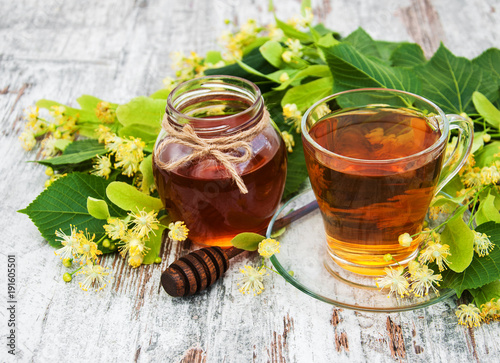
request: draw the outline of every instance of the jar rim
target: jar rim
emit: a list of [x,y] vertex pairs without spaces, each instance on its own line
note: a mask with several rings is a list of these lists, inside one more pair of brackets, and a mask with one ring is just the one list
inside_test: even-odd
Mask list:
[[[225,75],[212,75],[208,76],[200,77],[183,82],[175,87],[170,93],[167,98],[166,113],[173,116],[174,119],[179,118],[195,122],[203,122],[208,120],[206,118],[189,116],[178,110],[174,104],[177,97],[173,96],[182,89],[185,88],[189,91],[189,86],[199,83],[200,88],[210,86],[208,82],[230,80],[236,83],[237,82],[244,84],[249,87],[249,91],[253,91],[253,94],[248,93],[248,96],[253,97],[253,99],[248,98],[253,102],[249,107],[242,111],[235,114],[221,116],[219,117],[211,117],[210,120],[214,122],[222,122],[236,116],[240,117],[255,111],[263,104],[262,99],[262,95],[259,87],[252,82],[241,77]],[[221,82],[220,85],[229,85],[233,88],[238,87],[236,88],[244,89],[236,84]],[[176,125],[180,126],[180,123],[175,122]],[[252,116],[250,120],[254,118]]]

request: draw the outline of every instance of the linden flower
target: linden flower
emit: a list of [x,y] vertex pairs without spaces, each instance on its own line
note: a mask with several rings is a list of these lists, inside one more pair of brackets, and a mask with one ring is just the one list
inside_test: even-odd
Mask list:
[[315,116],[319,119],[323,117],[331,112],[330,108],[325,104],[324,103],[316,107],[315,112]]
[[446,259],[450,254],[449,249],[451,248],[446,244],[442,244],[438,242],[430,241],[425,249],[420,253],[419,260],[420,264],[425,264],[429,262],[433,262],[435,261],[438,266],[440,271],[443,271],[450,262]]
[[385,287],[390,289],[388,296],[390,298],[391,293],[395,293],[397,298],[398,294],[402,298],[406,295],[408,295],[409,282],[407,281],[406,274],[403,267],[399,267],[395,269],[391,268],[384,268],[385,276],[376,279],[376,285],[383,290]]
[[32,106],[24,110],[24,119],[29,122],[36,122],[38,118],[39,114],[39,107],[37,106]]
[[282,84],[283,83],[289,80],[290,78],[287,72],[284,72],[280,75],[279,80]]
[[269,258],[275,254],[280,252],[279,249],[279,242],[274,239],[270,238],[268,238],[261,241],[258,246],[258,252],[261,256],[265,258]]
[[286,147],[289,153],[293,152],[293,148],[295,145],[294,139],[292,135],[286,131],[281,131],[282,137],[285,143],[285,147]]
[[36,140],[35,136],[33,132],[29,130],[24,131],[20,134],[19,139],[24,150],[28,151],[32,150],[35,146],[36,144]]
[[404,247],[409,247],[411,244],[413,240],[409,233],[404,233],[399,236],[398,239],[399,244]]
[[97,155],[99,156],[96,156],[97,160],[96,164],[93,165],[93,169],[91,173],[94,175],[98,176],[103,177],[107,180],[112,170],[112,165],[110,159],[106,155],[102,156]]
[[491,250],[496,246],[491,242],[486,234],[474,231],[474,243],[473,247],[476,253],[481,257],[488,255]]
[[256,295],[260,294],[264,289],[263,281],[263,277],[266,273],[266,269],[264,267],[257,269],[251,266],[247,265],[243,267],[245,268],[240,268],[240,272],[244,275],[241,277],[240,282],[236,285],[240,286],[239,291],[243,294],[252,292]]
[[99,144],[100,143],[104,143],[106,139],[108,139],[112,137],[113,135],[110,128],[104,125],[100,124],[96,130],[95,131],[97,135]]
[[119,250],[122,257],[126,257],[125,256],[130,249],[134,255],[144,252],[146,248],[144,240],[138,236],[136,232],[132,231],[128,231],[125,236],[122,237],[121,242],[119,246]]
[[124,140],[120,137],[115,134],[112,133],[107,135],[107,137],[104,137],[104,141],[106,149],[112,153],[116,153],[119,149],[124,144]]
[[96,260],[98,255],[102,255],[102,252],[97,248],[97,244],[92,240],[95,238],[95,234],[90,237],[89,233],[85,234],[81,233],[80,238],[80,244],[77,250],[78,255],[81,265],[85,262],[92,262]]
[[42,150],[43,148],[42,155],[45,157],[51,157],[57,154],[58,153],[58,149],[56,148],[56,144],[57,140],[55,137],[51,136],[45,138],[42,142]]
[[420,297],[428,294],[429,289],[432,288],[436,292],[438,291],[434,286],[435,283],[439,287],[439,283],[442,279],[441,274],[434,274],[434,270],[430,269],[425,265],[419,268],[415,269],[411,274],[412,283],[411,285],[411,289],[416,296]]
[[72,259],[78,253],[78,249],[80,246],[80,239],[82,234],[77,231],[76,227],[70,225],[70,229],[71,233],[69,236],[64,233],[61,228],[59,231],[55,231],[56,236],[60,238],[58,241],[63,245],[63,247],[55,251],[55,254],[59,256],[62,260],[67,259]]
[[169,231],[168,236],[171,239],[175,241],[183,241],[187,239],[188,234],[189,230],[182,221],[178,221],[174,223],[170,223],[168,227]]
[[133,226],[132,230],[140,237],[145,237],[152,231],[158,229],[159,222],[156,218],[157,214],[154,210],[147,212],[143,210],[141,212],[139,209],[137,213],[128,213],[132,218],[130,222]]
[[128,263],[132,268],[138,268],[142,263],[144,259],[144,258],[143,254],[135,254],[129,256]]
[[482,185],[486,185],[495,184],[500,180],[500,174],[498,170],[495,165],[490,166],[492,167],[483,167],[480,172],[480,178]]
[[118,218],[111,218],[107,220],[107,224],[103,226],[107,234],[110,238],[114,240],[116,239],[120,239],[125,236],[128,226],[124,221]]
[[286,104],[283,108],[283,114],[285,118],[286,124],[290,124],[295,126],[297,132],[300,132],[300,126],[302,115],[302,114],[298,109],[296,104]]
[[482,317],[480,314],[480,310],[473,304],[466,305],[462,303],[458,308],[456,312],[455,312],[458,319],[458,323],[466,326],[471,328],[475,326],[480,326],[480,322],[482,321]]
[[80,282],[79,286],[85,291],[87,291],[90,289],[94,289],[95,291],[99,291],[105,288],[112,278],[111,274],[109,269],[104,267],[87,262],[77,274],[85,276],[84,282]]
[[491,300],[486,303],[481,305],[481,316],[485,322],[488,322],[500,318],[500,299],[499,299],[495,302],[493,297]]
[[95,111],[95,113],[99,120],[104,123],[114,123],[114,122],[116,118],[116,114],[115,110],[111,107],[110,103],[105,101],[102,101],[97,104]]

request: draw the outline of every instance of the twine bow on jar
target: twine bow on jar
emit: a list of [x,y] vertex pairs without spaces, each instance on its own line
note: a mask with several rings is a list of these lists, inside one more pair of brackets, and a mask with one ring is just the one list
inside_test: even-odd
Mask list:
[[[165,171],[171,171],[184,164],[197,159],[211,156],[223,165],[230,174],[242,194],[247,194],[248,190],[242,178],[238,173],[234,165],[240,163],[250,160],[252,157],[252,149],[250,141],[264,130],[268,126],[270,118],[268,111],[264,109],[263,116],[256,125],[247,130],[232,135],[212,138],[202,138],[198,136],[190,124],[184,125],[181,131],[176,130],[169,122],[167,112],[162,120],[162,126],[168,136],[160,142],[155,153],[155,163]],[[192,153],[174,161],[163,162],[159,156],[164,148],[169,144],[173,143],[183,145],[192,148]],[[243,154],[239,156],[233,155],[239,149],[243,149]]]

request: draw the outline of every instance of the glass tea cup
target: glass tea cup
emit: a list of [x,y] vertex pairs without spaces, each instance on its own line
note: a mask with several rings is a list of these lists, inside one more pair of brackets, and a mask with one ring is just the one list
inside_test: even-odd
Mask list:
[[[429,100],[411,93],[387,89],[356,89],[342,92],[329,96],[317,102],[304,114],[301,125],[306,163],[311,184],[320,208],[327,237],[327,250],[326,267],[334,263],[349,271],[364,275],[382,275],[384,267],[404,265],[416,257],[422,237],[423,222],[432,199],[442,188],[463,166],[471,150],[473,137],[472,123],[459,115],[445,115],[441,109]],[[449,156],[444,156],[451,130],[458,130],[458,139],[455,147]],[[409,246],[402,246],[397,239],[404,233],[415,236]],[[388,261],[383,257],[390,253],[395,260]]]

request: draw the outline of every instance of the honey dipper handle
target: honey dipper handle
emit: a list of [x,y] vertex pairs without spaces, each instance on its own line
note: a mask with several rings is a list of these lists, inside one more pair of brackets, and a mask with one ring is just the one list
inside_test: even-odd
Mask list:
[[[245,251],[234,247],[224,250],[219,247],[209,247],[193,251],[187,255],[180,258],[172,263],[163,273],[161,277],[161,283],[166,292],[173,297],[187,296],[192,295],[207,288],[220,278],[229,267],[229,259]],[[275,230],[280,229],[314,210],[318,207],[317,201],[314,201],[290,213],[276,221],[274,225]],[[166,238],[167,234],[165,229],[162,239]],[[266,230],[258,232],[265,235]]]

